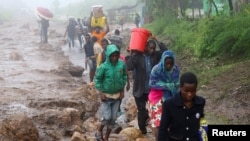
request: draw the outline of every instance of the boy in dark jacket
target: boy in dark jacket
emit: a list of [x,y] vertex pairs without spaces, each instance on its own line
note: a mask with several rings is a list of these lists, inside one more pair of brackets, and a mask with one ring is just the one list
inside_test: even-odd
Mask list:
[[175,96],[168,99],[163,103],[163,107],[158,137],[158,141],[199,141],[199,133],[198,135],[200,124],[200,120],[203,116],[204,118],[204,113],[205,99],[202,97],[196,95],[197,90],[198,82],[197,78],[195,74],[191,72],[187,72],[183,74],[182,75],[180,79],[180,92],[178,92]]

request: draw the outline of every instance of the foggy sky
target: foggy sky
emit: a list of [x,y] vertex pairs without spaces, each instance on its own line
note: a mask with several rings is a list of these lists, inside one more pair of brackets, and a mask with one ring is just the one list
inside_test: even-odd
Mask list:
[[[53,4],[54,0],[20,0],[23,1],[28,7],[33,8],[34,8],[38,6],[41,6],[49,8],[53,7]],[[70,3],[72,3],[84,1],[85,0],[58,0],[60,5],[61,6],[65,6],[69,4]]]

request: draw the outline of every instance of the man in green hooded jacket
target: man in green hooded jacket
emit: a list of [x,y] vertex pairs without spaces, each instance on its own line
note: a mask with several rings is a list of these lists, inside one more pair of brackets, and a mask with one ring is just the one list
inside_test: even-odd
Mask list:
[[96,89],[97,89],[100,96],[102,102],[101,106],[102,114],[101,125],[96,133],[96,139],[99,140],[103,140],[102,133],[103,128],[107,125],[106,135],[105,133],[104,140],[107,141],[111,132],[111,131],[115,126],[115,122],[117,118],[117,114],[119,110],[120,106],[120,103],[124,96],[124,88],[126,84],[127,78],[126,68],[124,62],[119,59],[120,53],[119,49],[114,45],[112,44],[107,46],[106,51],[106,59],[97,70],[95,74],[94,81]]

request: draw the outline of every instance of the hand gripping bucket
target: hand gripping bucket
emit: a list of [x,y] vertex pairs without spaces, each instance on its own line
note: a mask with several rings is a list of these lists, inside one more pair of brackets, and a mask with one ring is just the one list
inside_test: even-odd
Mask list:
[[129,47],[130,50],[136,50],[142,52],[144,52],[145,47],[150,33],[149,31],[143,28],[133,28],[131,31],[131,35]]

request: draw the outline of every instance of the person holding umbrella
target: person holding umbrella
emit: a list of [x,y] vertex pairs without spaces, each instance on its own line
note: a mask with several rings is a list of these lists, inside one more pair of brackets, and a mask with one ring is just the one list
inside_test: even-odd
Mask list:
[[39,21],[38,21],[40,25],[40,35],[41,43],[48,43],[48,35],[47,37],[48,33],[49,21],[52,17],[53,19],[53,15],[49,9],[42,7],[37,7],[35,11],[36,15],[38,15],[39,19]]

